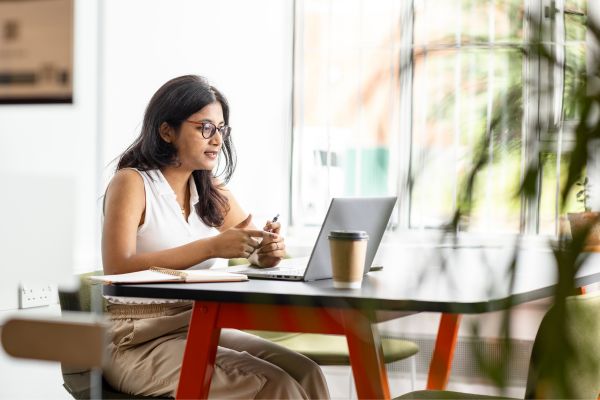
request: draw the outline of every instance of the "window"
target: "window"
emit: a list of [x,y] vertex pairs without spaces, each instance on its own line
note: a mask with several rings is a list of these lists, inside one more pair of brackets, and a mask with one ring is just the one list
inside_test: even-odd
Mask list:
[[[560,194],[558,188],[566,181],[569,153],[574,144],[574,134],[573,130],[578,119],[580,110],[576,101],[577,92],[586,89],[582,78],[585,74],[586,46],[586,0],[566,0],[558,2],[552,2],[544,7],[544,17],[549,20],[547,32],[547,40],[554,45],[552,49],[559,65],[564,63],[564,69],[557,66],[539,78],[546,80],[541,82],[539,86],[546,84],[551,92],[548,105],[542,105],[540,112],[546,112],[549,125],[540,140],[540,163],[542,174],[538,224],[540,233],[557,233],[560,208]],[[575,196],[571,195],[567,201],[567,210],[579,210]]]
[[309,224],[320,224],[331,197],[346,195],[383,195],[396,193],[398,182],[398,152],[391,149],[398,148],[399,114],[399,62],[398,53],[401,43],[400,22],[403,2],[384,0],[373,2],[354,0],[309,1],[298,1],[296,13],[297,25],[294,113],[294,159],[296,167],[301,159],[303,168],[294,168],[294,201],[300,205],[292,207],[294,223]]
[[[578,115],[573,93],[580,83],[580,72],[585,64],[585,0],[420,0],[406,1],[384,0],[297,0],[295,14],[294,116],[292,215],[294,225],[320,224],[331,196],[399,195],[400,201],[393,226],[403,229],[437,229],[450,220],[460,199],[460,188],[472,168],[475,152],[484,151],[490,161],[478,175],[470,221],[460,229],[476,232],[529,232],[552,233],[556,230],[558,211],[557,182],[564,178],[564,169],[572,136],[569,131]],[[537,198],[533,203],[515,197],[525,170],[531,164],[543,166]],[[552,66],[538,56],[531,56],[528,47],[541,31],[533,29],[535,21],[541,21],[543,39],[558,60],[566,60],[567,69]]]

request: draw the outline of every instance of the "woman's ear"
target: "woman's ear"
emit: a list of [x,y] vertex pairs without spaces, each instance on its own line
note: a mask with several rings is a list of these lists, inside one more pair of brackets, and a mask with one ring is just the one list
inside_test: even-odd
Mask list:
[[159,132],[161,137],[164,141],[168,143],[172,143],[173,142],[175,138],[175,134],[174,129],[166,122],[162,122],[159,128]]

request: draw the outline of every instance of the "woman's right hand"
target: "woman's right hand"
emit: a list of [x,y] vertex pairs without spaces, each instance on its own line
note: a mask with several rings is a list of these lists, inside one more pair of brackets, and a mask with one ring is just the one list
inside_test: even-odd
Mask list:
[[229,259],[232,258],[248,258],[261,243],[257,238],[267,238],[272,239],[277,238],[277,234],[260,230],[250,229],[246,229],[250,224],[252,216],[248,215],[246,219],[237,225],[219,234],[212,239],[213,251],[216,257]]

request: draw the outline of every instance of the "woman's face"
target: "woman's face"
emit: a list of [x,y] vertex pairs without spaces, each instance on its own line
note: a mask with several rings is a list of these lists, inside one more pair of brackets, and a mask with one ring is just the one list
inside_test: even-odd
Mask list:
[[223,143],[223,139],[218,129],[213,136],[208,139],[204,138],[202,133],[203,127],[203,122],[213,123],[217,128],[224,126],[224,121],[222,107],[219,102],[214,102],[206,106],[199,111],[191,115],[181,124],[179,133],[173,141],[174,146],[177,150],[179,163],[181,163],[181,167],[192,170],[211,170],[215,168],[217,164],[218,155],[221,149]]

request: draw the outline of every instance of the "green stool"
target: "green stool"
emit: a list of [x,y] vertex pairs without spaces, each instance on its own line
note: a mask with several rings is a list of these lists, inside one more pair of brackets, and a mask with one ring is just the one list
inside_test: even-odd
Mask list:
[[[350,365],[349,352],[346,339],[343,335],[315,334],[309,333],[293,333],[261,331],[248,330],[247,332],[264,338],[281,345],[304,355],[321,365],[343,366]],[[408,358],[418,353],[419,349],[415,343],[406,340],[383,338],[382,343],[385,363],[390,363]]]
[[[314,361],[319,365],[326,366],[350,366],[349,351],[346,339],[343,335],[338,335],[303,333],[274,332],[268,331],[247,330],[247,332],[271,341],[298,353],[302,354]],[[416,378],[416,364],[414,355],[418,354],[419,348],[414,342],[398,339],[383,338],[382,343],[384,358],[386,364],[412,357],[411,362],[411,382],[412,390],[414,390]],[[352,373],[350,376],[350,393],[352,393],[353,387]]]

